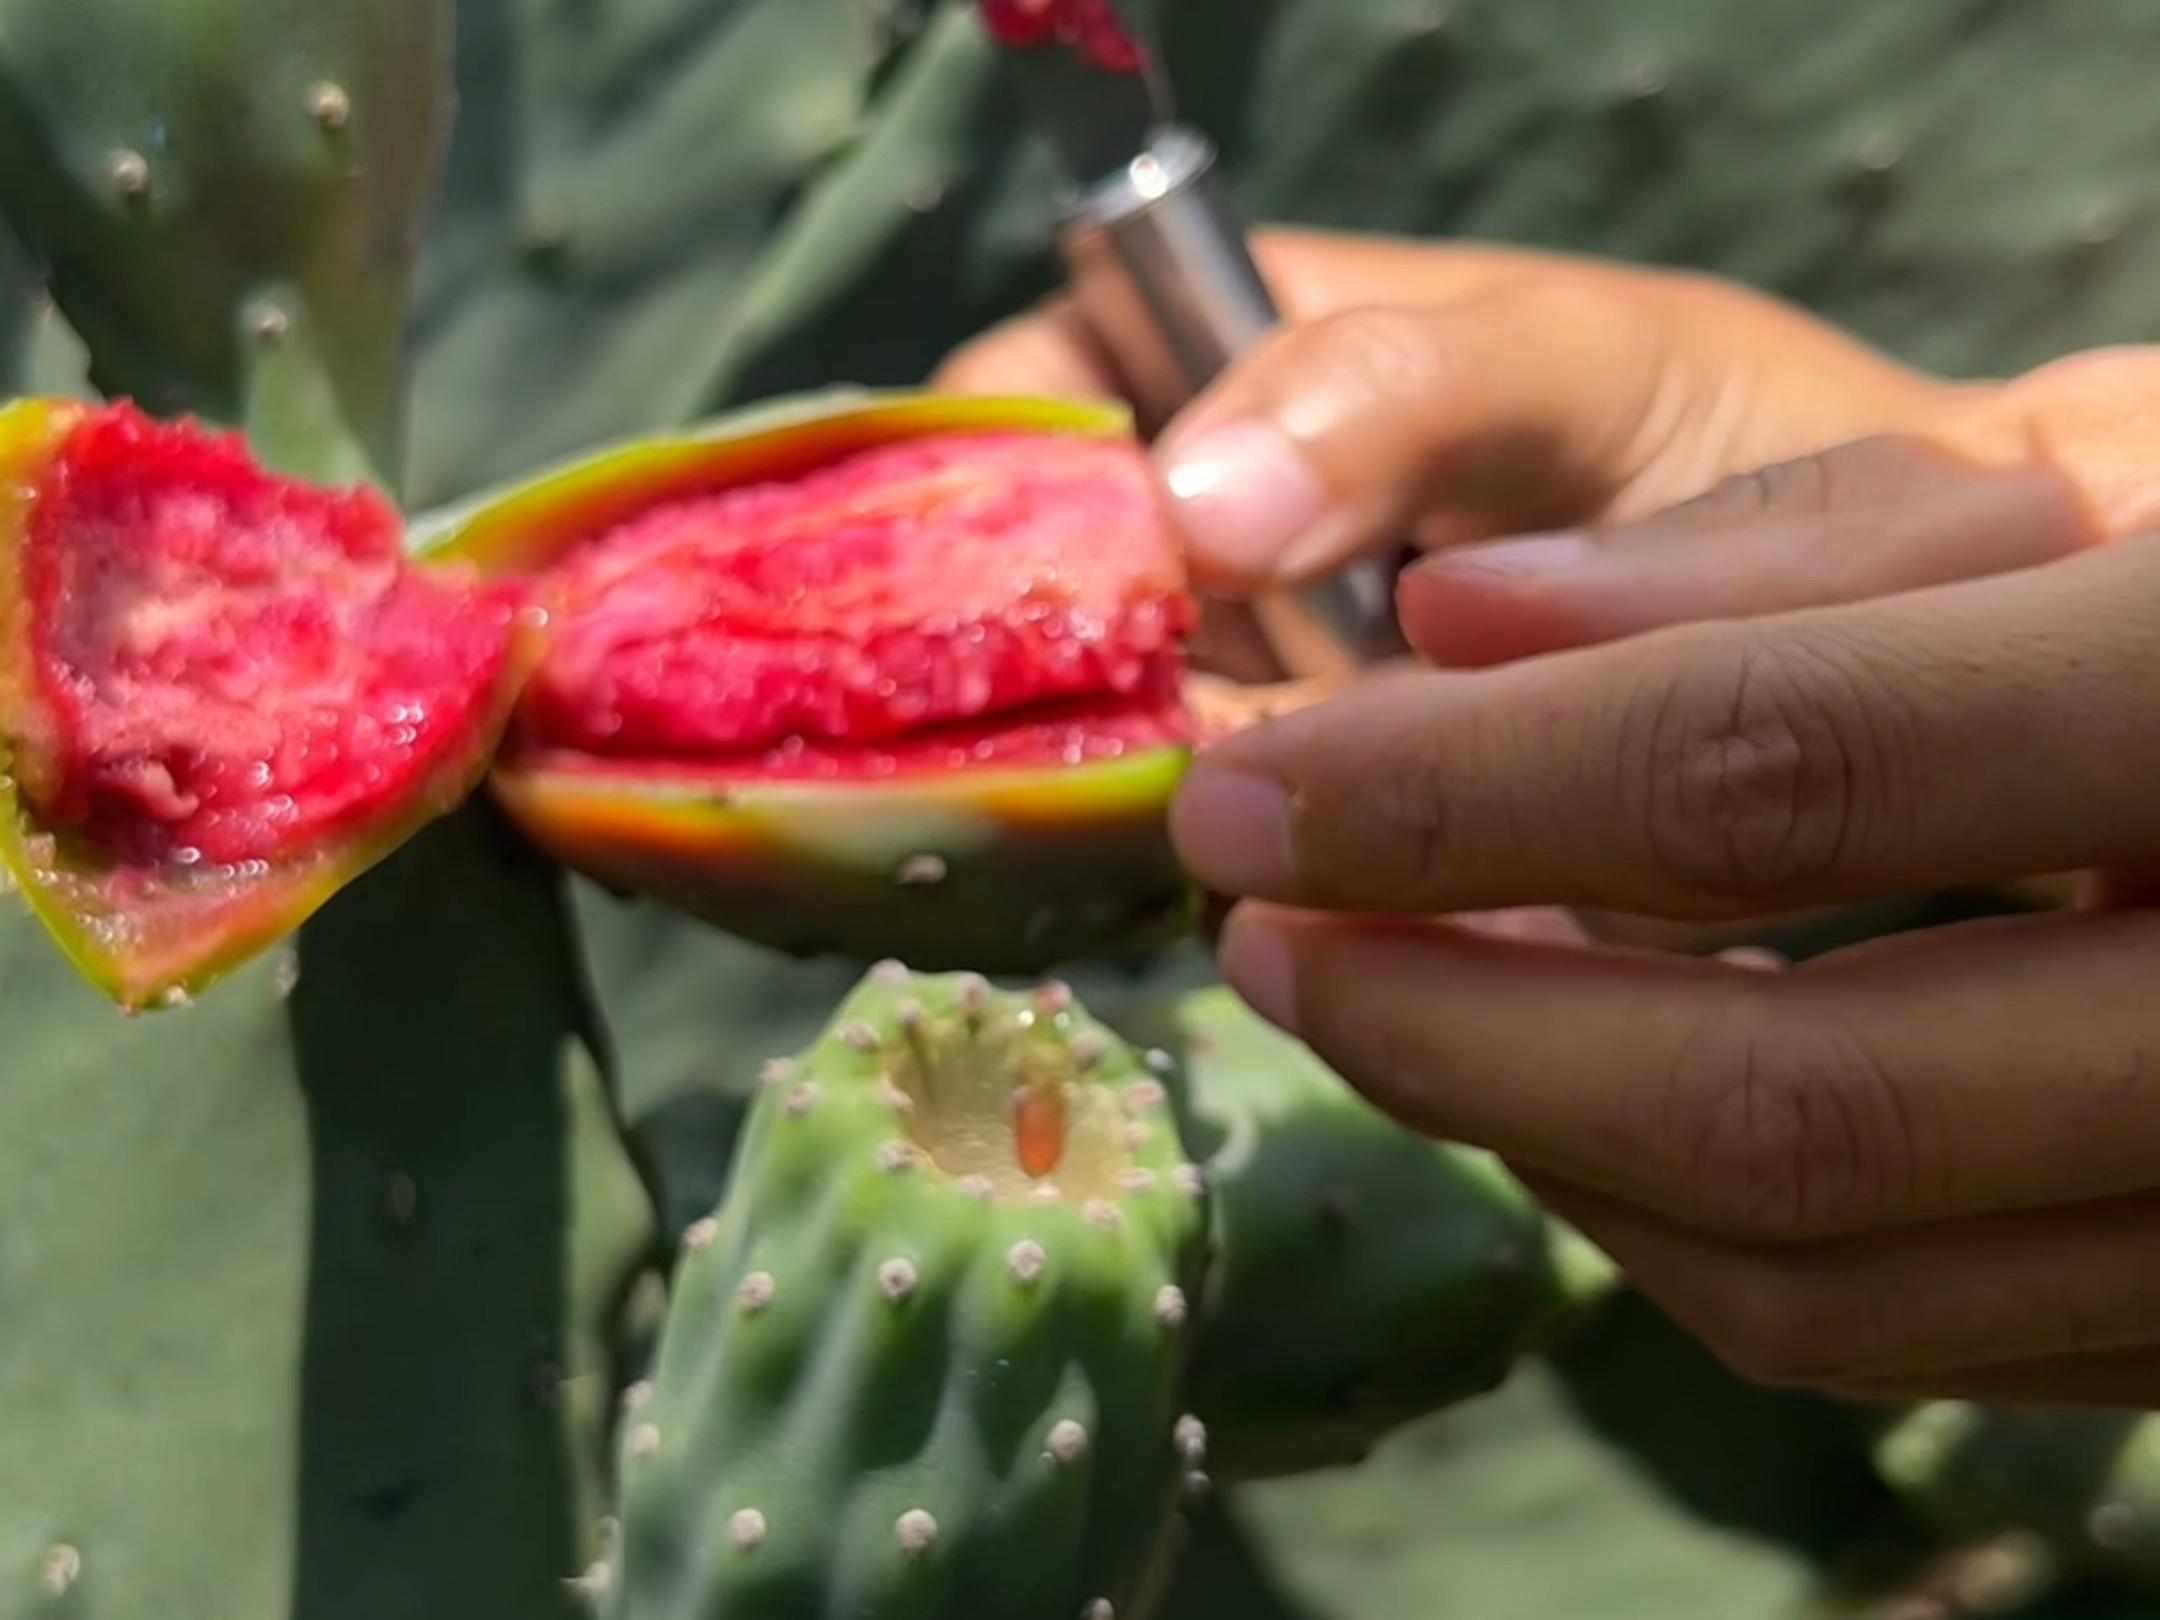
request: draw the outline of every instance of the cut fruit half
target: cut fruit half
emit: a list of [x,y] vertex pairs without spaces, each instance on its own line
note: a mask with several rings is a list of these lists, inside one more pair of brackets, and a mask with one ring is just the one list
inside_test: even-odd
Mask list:
[[1115,407],[1054,401],[853,394],[814,399],[599,453],[429,523],[424,548],[530,581],[551,617],[551,634],[492,775],[497,798],[542,850],[615,891],[658,898],[739,936],[792,954],[906,958],[929,968],[1022,973],[1167,936],[1191,921],[1193,894],[1169,844],[1165,813],[1194,739],[1183,701],[1183,644],[1197,613],[1127,416]]
[[237,434],[148,417],[132,405],[26,399],[0,410],[0,853],[31,906],[84,975],[127,1008],[169,1003],[201,990],[295,928],[341,888],[476,789],[531,658],[520,586],[409,560],[398,511],[374,489],[331,490],[265,471]]

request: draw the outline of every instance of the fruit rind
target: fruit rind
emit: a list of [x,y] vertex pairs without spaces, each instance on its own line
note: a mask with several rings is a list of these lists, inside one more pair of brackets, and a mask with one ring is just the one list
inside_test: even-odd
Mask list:
[[1102,952],[1135,950],[1179,935],[1191,924],[1198,898],[1166,835],[1165,808],[1189,761],[1186,749],[1165,748],[1057,771],[984,772],[890,783],[839,784],[729,780],[659,784],[582,767],[550,769],[544,761],[503,761],[490,779],[493,792],[525,835],[544,853],[620,894],[663,894],[671,906],[745,939],[794,956],[840,953],[866,962],[903,945],[924,969],[1027,973]]
[[935,433],[1017,429],[1115,438],[1132,432],[1132,413],[1115,402],[1053,398],[835,389],[793,395],[717,416],[679,432],[627,438],[557,462],[443,508],[417,515],[408,530],[409,546],[420,556],[468,561],[489,574],[538,574],[588,537],[666,501],[725,487],[799,475],[861,450]]

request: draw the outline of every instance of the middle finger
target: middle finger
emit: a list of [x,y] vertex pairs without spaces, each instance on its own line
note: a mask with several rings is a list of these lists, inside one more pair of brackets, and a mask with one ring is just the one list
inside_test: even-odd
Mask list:
[[2160,1157],[2146,1124],[2160,1092],[2160,1020],[2151,1009],[2151,963],[2160,947],[2160,912],[1988,920],[1869,942],[1775,973],[1655,953],[1498,940],[1446,926],[1354,923],[1247,904],[1231,914],[1220,944],[1225,977],[1263,1015],[1295,1033],[1352,1086],[1417,1131],[1490,1149],[1526,1170],[1609,1196],[1710,1235],[1751,1242],[1793,1242],[2160,1189]]

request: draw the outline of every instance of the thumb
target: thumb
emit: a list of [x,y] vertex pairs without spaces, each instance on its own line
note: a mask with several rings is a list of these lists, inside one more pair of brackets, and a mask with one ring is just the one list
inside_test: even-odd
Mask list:
[[1170,509],[1205,589],[1236,599],[1295,585],[1413,536],[1430,545],[1585,523],[1624,505],[1649,508],[1692,496],[1723,472],[1785,458],[1906,419],[1936,386],[1775,301],[1686,276],[1563,270],[1522,276],[1437,305],[1358,307],[1273,333],[1168,428],[1156,454]]

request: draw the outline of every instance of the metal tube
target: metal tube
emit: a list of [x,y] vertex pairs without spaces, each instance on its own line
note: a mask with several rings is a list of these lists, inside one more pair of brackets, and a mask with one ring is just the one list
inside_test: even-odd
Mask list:
[[[1281,317],[1219,185],[1214,147],[1202,135],[1182,126],[1168,126],[1129,165],[1081,193],[1067,213],[1060,235],[1072,295],[1114,362],[1140,414],[1155,423],[1165,421],[1277,324]],[[1300,588],[1294,595],[1359,660],[1394,656],[1405,650],[1395,623],[1391,572],[1380,560],[1362,560],[1331,577]]]

